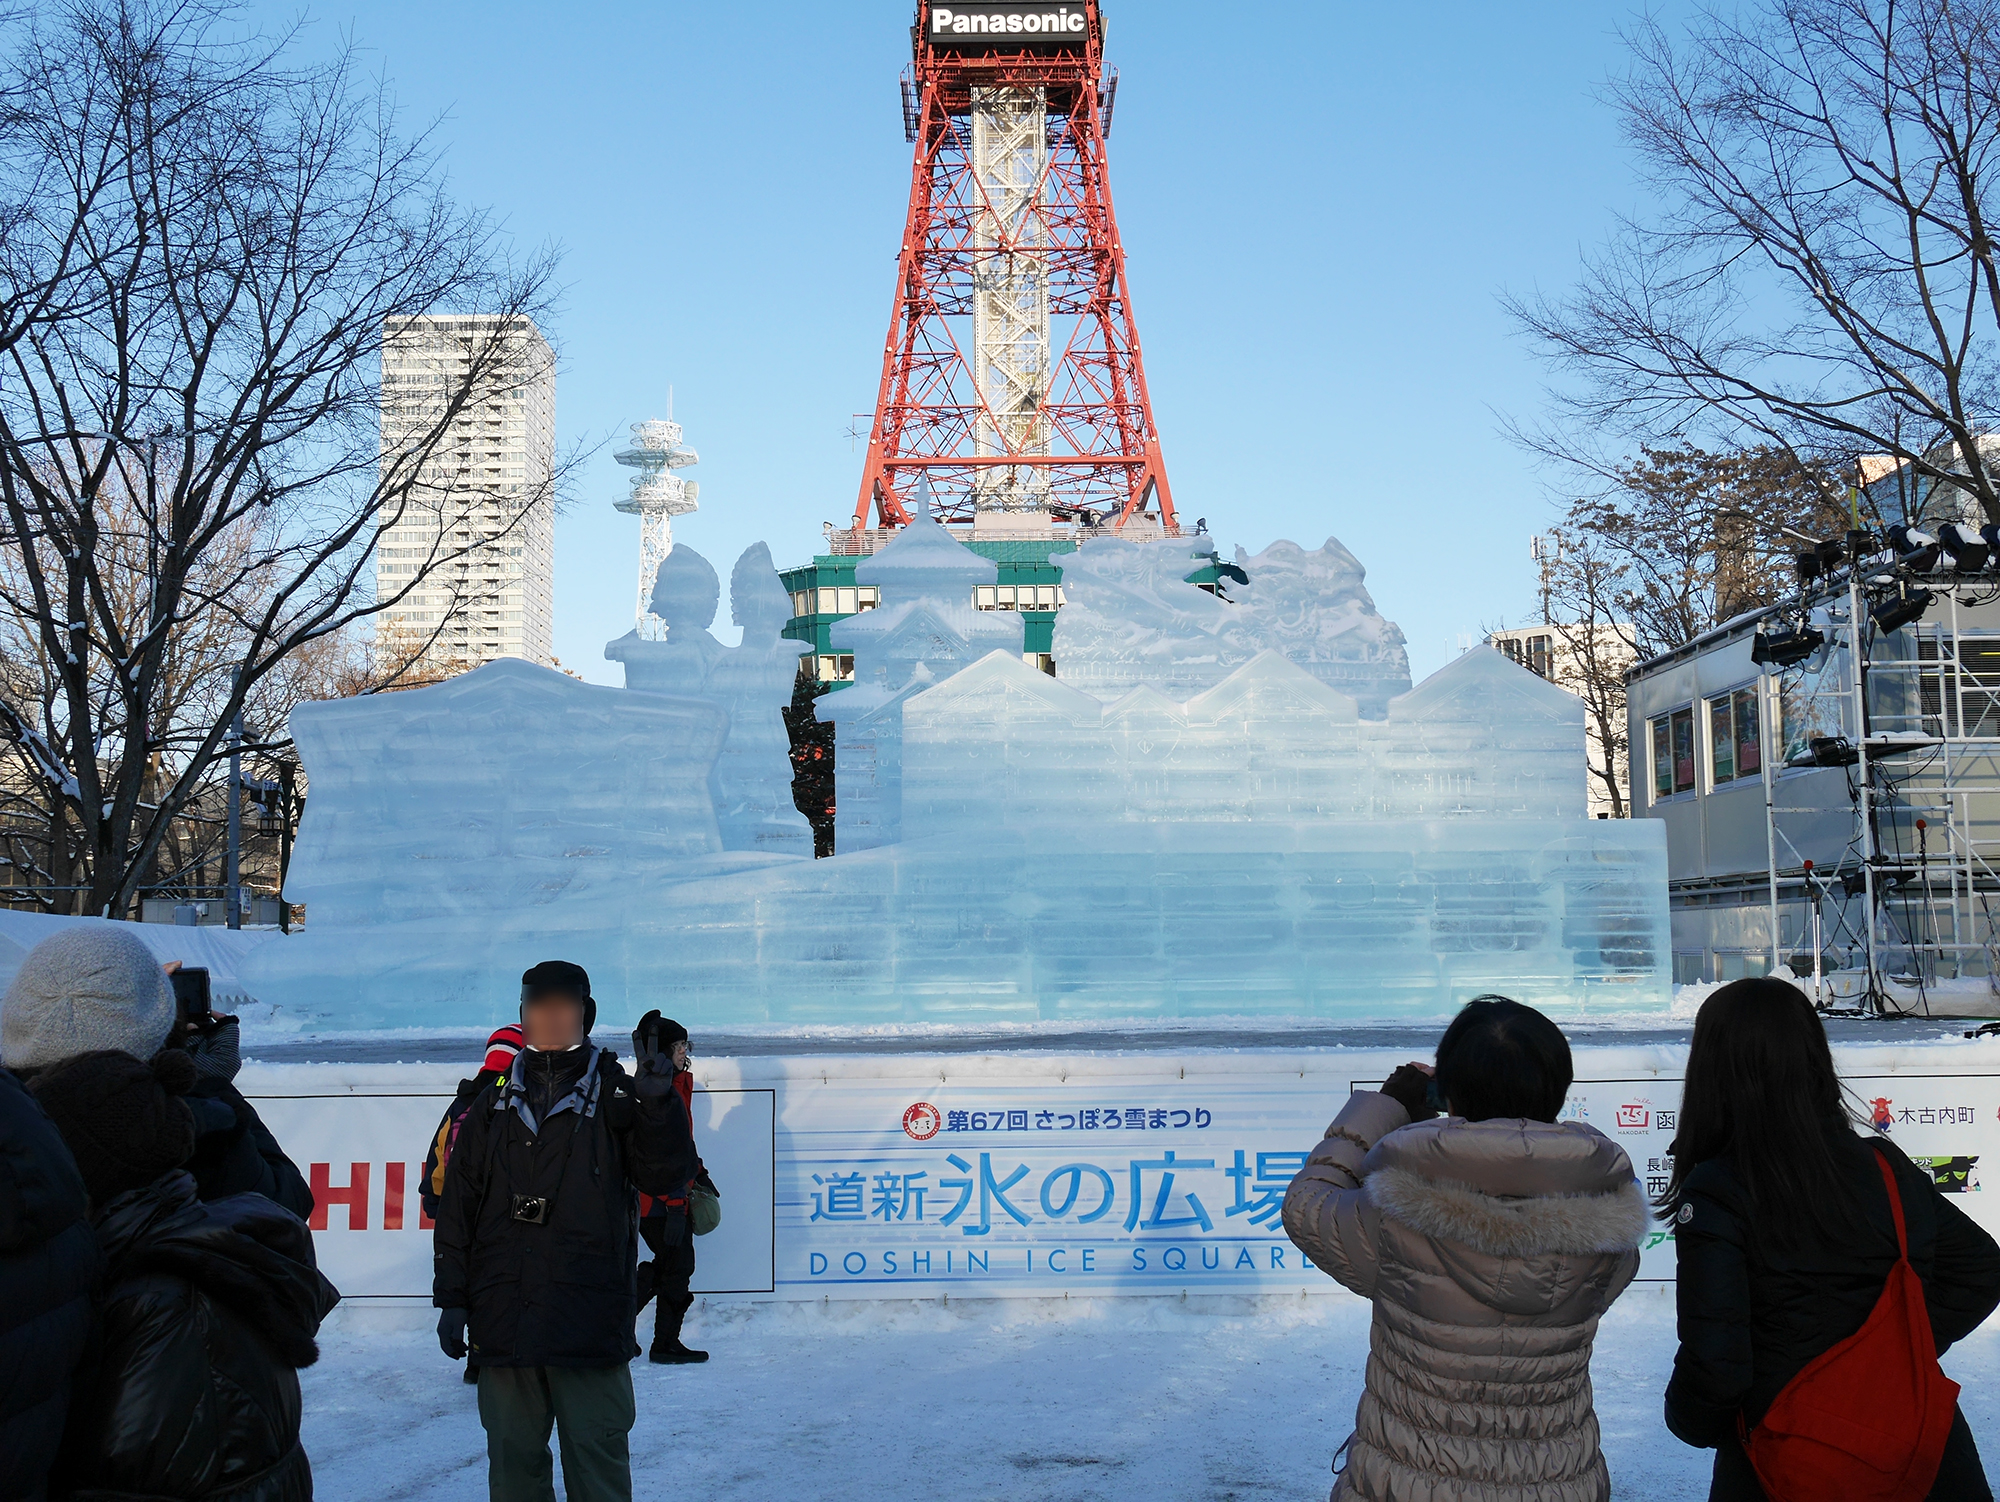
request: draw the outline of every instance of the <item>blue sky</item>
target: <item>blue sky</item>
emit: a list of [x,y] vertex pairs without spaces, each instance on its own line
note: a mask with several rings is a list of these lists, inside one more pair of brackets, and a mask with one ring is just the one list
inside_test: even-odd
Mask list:
[[[1364,561],[1378,606],[1405,630],[1416,675],[1435,670],[1485,626],[1526,621],[1535,597],[1527,540],[1549,520],[1548,479],[1499,434],[1500,414],[1537,411],[1541,374],[1498,310],[1497,291],[1567,285],[1582,251],[1638,200],[1629,162],[1597,91],[1620,60],[1619,9],[1591,3],[1358,5],[1339,0],[1247,6],[1168,0],[1110,0],[1108,58],[1122,73],[1109,156],[1132,290],[1177,507],[1206,518],[1225,547],[1338,536]],[[847,430],[872,403],[909,177],[896,93],[913,9],[901,0],[682,4],[334,1],[309,11],[309,50],[351,33],[414,125],[437,117],[455,192],[496,211],[516,239],[564,248],[558,420],[563,441],[623,438],[627,423],[674,409],[700,455],[701,511],[678,521],[675,536],[726,572],[745,545],[764,539],[781,565],[805,560],[852,509],[862,457]],[[605,444],[557,529],[556,654],[597,682],[621,681],[601,647],[630,626],[638,522],[610,509],[626,482]]]

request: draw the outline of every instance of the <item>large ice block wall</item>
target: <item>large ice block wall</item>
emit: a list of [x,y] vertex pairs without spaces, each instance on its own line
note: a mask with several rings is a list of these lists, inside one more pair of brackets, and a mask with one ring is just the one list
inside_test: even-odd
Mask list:
[[999,652],[903,703],[903,827],[908,838],[1008,824],[1235,821],[1252,824],[1473,817],[1580,821],[1586,812],[1582,701],[1488,649],[1466,652],[1414,690],[1388,701],[1384,720],[1362,721],[1355,703],[1275,652],[1262,652],[1207,691],[1179,704],[1144,686],[1108,706]]
[[613,892],[523,907],[502,922],[490,914],[419,915],[359,930],[312,920],[304,933],[253,952],[241,974],[251,992],[327,1028],[485,1028],[513,1013],[520,972],[541,958],[568,957],[591,970],[605,1028],[628,1027],[651,1006],[697,1028],[814,1024],[983,1023],[1063,1019],[1264,1017],[1353,1021],[1445,1016],[1469,997],[1492,989],[1565,1015],[1667,1011],[1665,854],[1656,821],[1442,819],[1253,827],[1221,823],[1113,824],[1072,831],[998,827],[975,839],[959,833],[810,862],[723,857],[634,872]]
[[336,933],[456,913],[477,913],[488,927],[502,914],[514,921],[565,896],[589,902],[613,900],[630,873],[715,854],[721,847],[707,776],[726,734],[726,716],[710,703],[592,685],[520,660],[502,659],[445,682],[415,690],[301,705],[291,713],[290,728],[309,778],[309,795],[286,885],[292,901],[308,900],[314,931]]

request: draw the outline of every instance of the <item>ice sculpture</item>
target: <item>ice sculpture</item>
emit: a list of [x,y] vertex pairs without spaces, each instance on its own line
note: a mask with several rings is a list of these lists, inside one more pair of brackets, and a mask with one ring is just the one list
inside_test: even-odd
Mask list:
[[920,494],[916,520],[856,571],[883,603],[836,625],[833,642],[856,659],[856,683],[818,701],[838,729],[838,855],[817,862],[789,800],[780,709],[800,647],[778,637],[788,606],[761,546],[744,554],[731,579],[743,646],[724,649],[709,633],[720,591],[713,569],[685,547],[668,555],[653,596],[668,640],[613,642],[629,689],[603,689],[512,660],[424,690],[300,707],[291,725],[313,789],[286,892],[308,906],[308,929],[247,956],[238,975],[247,991],[329,1027],[482,1028],[511,1013],[520,970],[557,955],[589,967],[608,1029],[656,1006],[695,1026],[1156,1017],[1434,1018],[1488,988],[1558,1011],[1667,1011],[1671,949],[1661,823],[1586,819],[1582,705],[1493,651],[1472,651],[1410,690],[1400,634],[1369,603],[1359,566],[1336,542],[1310,553],[1283,542],[1243,562],[1252,582],[1231,603],[1184,584],[1196,543],[1091,542],[1067,561],[1055,680],[1021,661],[1022,618],[973,608],[973,591],[997,572],[938,525]]
[[514,922],[565,897],[590,905],[614,902],[630,874],[715,854],[721,847],[707,781],[728,724],[723,711],[705,702],[592,685],[518,659],[500,659],[455,679],[415,690],[299,705],[290,715],[291,732],[311,779],[311,812],[302,823],[287,890],[310,892],[314,928],[338,936],[414,918],[425,921],[466,913],[488,932],[501,914]]
[[1094,538],[1063,559],[1065,606],[1057,617],[1053,651],[1062,681],[1109,702],[1142,685],[1181,701],[1215,685],[1261,651],[1275,650],[1324,683],[1354,698],[1363,717],[1381,719],[1389,699],[1410,689],[1410,675],[1401,632],[1379,614],[1365,587],[1365,569],[1335,538],[1312,553],[1284,540],[1251,557],[1238,548],[1236,558],[1250,583],[1232,587],[1226,600],[1186,582],[1187,576],[1213,556],[1207,535],[1143,543]]
[[790,600],[775,569],[767,545],[759,542],[744,550],[731,575],[731,620],[743,630],[740,646],[724,650],[709,672],[703,693],[723,707],[730,717],[729,733],[717,761],[714,779],[717,815],[724,848],[763,851],[809,857],[813,854],[812,831],[793,800],[790,744],[781,709],[791,701],[800,659],[810,645],[781,635],[792,614]]
[[645,640],[636,629],[606,645],[603,656],[624,665],[627,688],[660,693],[697,693],[724,649],[709,632],[719,604],[720,587],[716,572],[703,556],[687,546],[675,546],[659,565],[648,609],[668,627],[665,641]]
[[1488,649],[1465,653],[1413,691],[1388,702],[1386,720],[1360,720],[1355,703],[1272,650],[1263,652],[1208,691],[1179,704],[1144,686],[1108,706],[999,652],[903,704],[903,830],[906,838],[1014,827],[1082,827],[1101,822],[1145,823],[1236,822],[1270,827],[1340,821],[1457,818],[1582,820],[1586,813],[1582,701]]
[[836,724],[836,851],[853,852],[892,843],[900,839],[902,701],[945,678],[996,649],[1021,654],[1024,627],[1018,614],[977,611],[973,603],[975,586],[994,583],[998,566],[962,545],[931,515],[928,485],[919,481],[912,520],[884,547],[856,567],[857,582],[878,587],[881,605],[833,624],[829,635],[835,648],[854,655],[854,683],[817,700],[818,718]]
[[1276,654],[1258,655],[1208,691],[1178,702],[1142,687],[1112,706],[1038,673],[1003,649],[926,689],[913,668],[888,698],[897,710],[902,842],[816,861],[717,852],[699,808],[722,730],[713,705],[581,685],[546,670],[504,661],[437,689],[301,708],[293,724],[314,790],[287,894],[308,904],[308,930],[250,955],[240,977],[251,993],[332,1027],[482,1027],[510,1012],[520,970],[558,954],[590,968],[607,1029],[656,1006],[695,1026],[1150,1017],[1435,1018],[1488,988],[1561,1012],[1667,1010],[1670,943],[1661,823],[1584,819],[1582,726],[1576,701],[1489,651],[1472,652],[1389,704],[1384,723],[1361,722],[1351,701]]
[[719,601],[719,582],[712,566],[694,549],[676,545],[659,566],[649,608],[668,628],[664,641],[647,640],[635,630],[605,646],[606,658],[624,663],[627,689],[702,698],[717,704],[728,717],[729,733],[710,779],[722,848],[804,856],[812,855],[811,829],[792,801],[789,745],[781,710],[790,700],[798,659],[809,647],[781,637],[791,606],[764,543],[756,543],[739,558],[731,578],[732,619],[744,630],[739,647],[723,647],[709,632]]

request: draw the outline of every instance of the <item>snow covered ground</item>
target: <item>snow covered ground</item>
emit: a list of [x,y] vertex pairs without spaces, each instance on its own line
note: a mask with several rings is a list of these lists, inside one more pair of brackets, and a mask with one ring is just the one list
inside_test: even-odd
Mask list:
[[[635,1362],[639,1417],[634,1436],[635,1495],[743,1502],[802,1495],[823,1500],[929,1497],[945,1502],[1081,1502],[1085,1499],[1321,1499],[1330,1487],[1329,1458],[1350,1430],[1367,1347],[1368,1305],[1340,1293],[1295,1300],[976,1301],[959,1303],[706,1304],[690,1315],[688,1339],[714,1354],[704,1367],[663,1368]],[[324,1499],[484,1499],[484,1451],[474,1392],[438,1352],[423,1311],[339,1310],[322,1338],[323,1360],[304,1374],[307,1446]],[[1646,1284],[1630,1291],[1605,1319],[1593,1366],[1598,1408],[1616,1496],[1653,1502],[1706,1497],[1709,1455],[1680,1446],[1661,1425],[1661,1395],[1675,1345],[1672,1286]],[[2000,1456],[2000,1320],[1946,1356],[1972,1427],[1989,1456]]]

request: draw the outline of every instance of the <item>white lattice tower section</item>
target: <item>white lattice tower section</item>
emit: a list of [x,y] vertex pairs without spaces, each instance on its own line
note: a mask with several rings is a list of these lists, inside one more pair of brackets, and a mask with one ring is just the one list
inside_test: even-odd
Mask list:
[[[1046,94],[1042,89],[974,88],[971,92],[971,162],[984,199],[974,219],[973,375],[983,408],[975,430],[975,455],[1048,454],[1050,434],[1042,412],[1051,370],[1049,276],[1043,202],[1048,162]],[[979,509],[1041,509],[1047,505],[1046,471],[998,467],[981,470],[974,500]]]
[[685,480],[672,472],[698,463],[698,454],[684,444],[682,426],[672,420],[652,420],[631,425],[632,446],[613,455],[616,461],[635,470],[628,496],[614,504],[618,511],[641,515],[641,536],[635,625],[640,638],[659,641],[666,635],[664,623],[651,614],[649,605],[658,569],[672,548],[671,517],[698,510],[698,482]]

